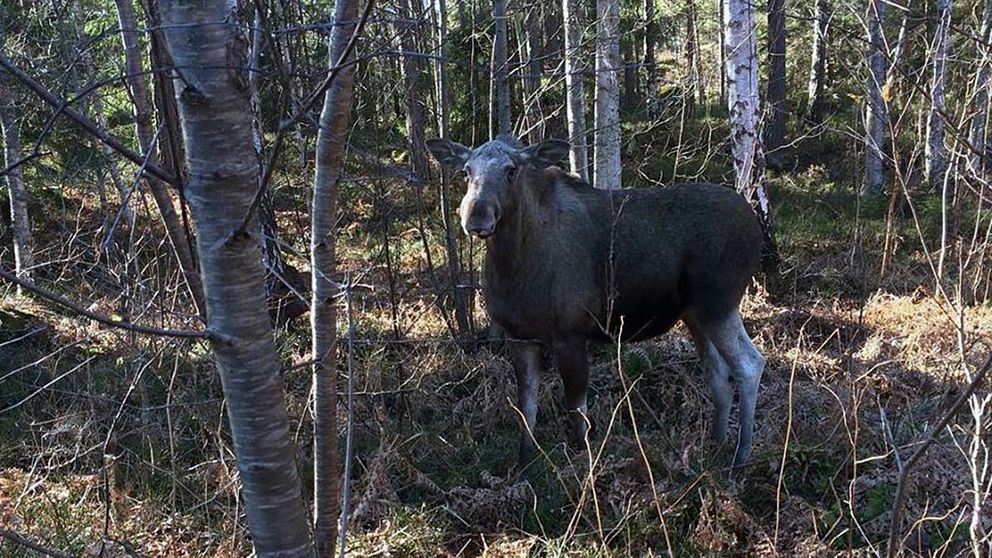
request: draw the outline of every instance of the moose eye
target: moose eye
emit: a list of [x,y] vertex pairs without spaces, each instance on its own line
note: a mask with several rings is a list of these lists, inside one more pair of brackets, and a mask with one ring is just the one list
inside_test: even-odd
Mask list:
[[506,175],[508,182],[513,182],[515,178],[517,170],[516,166],[511,166],[506,169]]

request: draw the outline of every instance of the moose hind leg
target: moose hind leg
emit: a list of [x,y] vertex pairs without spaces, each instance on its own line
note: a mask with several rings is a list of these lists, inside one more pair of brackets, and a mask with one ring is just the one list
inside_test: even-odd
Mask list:
[[697,351],[701,368],[707,376],[715,408],[712,435],[717,445],[721,446],[726,443],[728,435],[729,419],[733,396],[733,389],[730,383],[731,370],[720,354],[715,345],[710,341],[696,322],[692,320],[686,321],[692,335]]
[[575,338],[561,341],[556,340],[553,345],[556,363],[563,382],[565,407],[568,414],[569,430],[569,437],[572,444],[582,448],[586,446],[587,435],[591,426],[588,416],[588,409],[587,396],[589,381],[589,370],[585,338]]
[[533,343],[516,342],[511,344],[511,357],[517,381],[518,410],[522,418],[520,443],[518,461],[521,468],[528,464],[534,457],[536,450],[536,445],[534,437],[534,429],[536,425],[538,405],[538,393],[541,365],[541,350],[540,345]]
[[751,455],[757,397],[760,381],[765,365],[765,359],[753,344],[745,329],[740,313],[736,310],[725,318],[718,321],[712,329],[712,341],[719,353],[729,365],[730,373],[738,386],[740,397],[739,436],[734,458],[734,466],[743,465]]

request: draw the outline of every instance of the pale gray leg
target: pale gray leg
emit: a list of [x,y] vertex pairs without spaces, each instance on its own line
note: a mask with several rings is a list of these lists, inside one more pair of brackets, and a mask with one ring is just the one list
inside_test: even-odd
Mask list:
[[516,341],[511,341],[511,357],[516,376],[519,412],[523,415],[523,423],[521,427],[521,437],[519,451],[519,464],[522,468],[533,459],[536,452],[536,445],[534,439],[534,429],[536,425],[538,404],[538,394],[541,366],[541,346],[535,343],[527,343]]
[[712,436],[719,447],[727,442],[729,424],[729,419],[732,403],[733,393],[730,381],[731,370],[713,343],[708,339],[701,326],[694,321],[686,320],[693,337],[702,370],[707,376],[715,408]]

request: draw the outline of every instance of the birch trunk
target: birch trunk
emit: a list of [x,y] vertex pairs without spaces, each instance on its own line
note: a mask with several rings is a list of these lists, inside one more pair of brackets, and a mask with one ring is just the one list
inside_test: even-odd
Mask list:
[[[33,263],[33,249],[34,245],[28,211],[28,196],[20,167],[15,167],[6,173],[14,250],[15,273],[18,278],[30,280]],[[4,148],[4,168],[8,168],[21,160],[21,149],[18,125],[14,117],[13,92],[6,84],[0,83],[0,127],[2,127]],[[22,288],[18,286],[18,294],[24,294]]]
[[705,102],[702,81],[700,47],[698,37],[698,13],[695,0],[689,0],[686,4],[686,69],[687,75],[685,96],[691,100],[690,107],[696,104]]
[[570,164],[572,171],[580,176],[584,181],[589,181],[588,168],[588,150],[586,134],[585,103],[582,56],[580,49],[582,42],[583,29],[581,0],[562,0],[563,16],[565,31],[565,47],[564,58],[566,93],[566,106],[570,153]]
[[992,0],[986,0],[979,40],[977,42],[977,53],[978,69],[976,79],[976,88],[974,114],[969,135],[970,142],[974,150],[969,158],[971,168],[977,173],[985,172],[987,163],[986,150],[987,126],[990,96],[990,86],[992,75],[992,48],[988,45],[992,44]]
[[768,72],[767,95],[769,114],[769,119],[765,129],[765,145],[770,163],[781,168],[783,156],[782,150],[784,144],[788,109],[787,105],[786,58],[785,0],[769,0],[768,7]]
[[595,119],[594,142],[595,146],[594,159],[594,187],[602,189],[620,189],[621,182],[619,97],[620,93],[619,81],[620,59],[619,20],[619,0],[597,0],[596,79]]
[[[509,134],[511,130],[510,105],[510,96],[507,61],[507,29],[506,0],[493,0],[493,9],[495,25],[495,33],[492,56],[492,71],[494,76],[495,98],[495,118],[490,114],[490,138],[500,134]],[[439,20],[439,25],[443,26],[445,22]]]
[[930,86],[930,94],[931,104],[927,120],[927,140],[925,148],[925,169],[931,187],[939,187],[943,182],[947,167],[947,157],[945,143],[945,127],[944,116],[947,110],[945,96],[947,55],[948,51],[948,34],[951,17],[951,0],[938,0],[937,4],[939,19],[935,34],[933,53],[933,71]]
[[883,192],[883,159],[885,135],[885,123],[887,119],[887,107],[882,94],[882,89],[886,76],[887,66],[885,52],[885,43],[882,28],[885,16],[885,0],[869,0],[867,17],[868,25],[869,53],[868,60],[869,70],[867,86],[868,94],[865,141],[865,173],[863,190],[866,195],[877,196]]
[[724,0],[725,39],[727,88],[733,163],[735,174],[735,188],[752,204],[764,234],[763,258],[767,268],[777,265],[778,256],[773,234],[772,217],[764,180],[765,169],[764,152],[758,129],[761,114],[758,83],[758,64],[756,48],[756,28],[751,0]]
[[540,101],[540,86],[543,70],[542,27],[540,16],[541,12],[540,5],[534,4],[525,14],[524,30],[526,37],[527,58],[526,73],[523,80],[525,94],[524,101],[525,113],[527,117],[527,131],[528,141],[532,146],[540,143],[544,138],[545,129],[543,112]]
[[250,108],[246,73],[247,59],[246,44],[232,3],[221,0],[188,1],[161,0],[164,31],[174,62],[182,71],[182,79],[176,79],[178,103],[185,139],[189,176],[185,191],[198,232],[197,243],[202,270],[209,331],[217,338],[212,344],[224,391],[249,527],[257,556],[301,557],[313,555],[292,440],[269,317],[266,311],[264,275],[257,239],[257,221],[251,220],[247,229],[241,227],[254,195],[258,178],[253,153]]
[[[151,98],[145,77],[138,29],[132,0],[115,0],[121,32],[127,75],[126,81],[130,90],[135,109],[135,128],[141,156],[151,162],[158,163],[154,141],[155,135]],[[168,237],[171,243],[195,306],[201,317],[205,316],[205,306],[203,286],[192,252],[191,246],[166,186],[162,181],[149,177],[148,184],[162,219]]]
[[646,73],[646,90],[649,116],[654,117],[657,112],[657,68],[655,59],[656,29],[657,25],[654,0],[643,0],[644,26],[644,56],[643,63]]
[[828,0],[815,0],[812,21],[813,26],[811,54],[811,63],[807,91],[807,119],[811,125],[818,125],[822,123],[823,119],[824,99],[827,63],[827,45],[830,16],[830,8]]
[[404,99],[406,107],[406,125],[409,142],[410,158],[412,174],[420,180],[425,180],[428,167],[428,162],[425,151],[425,123],[423,99],[425,89],[422,82],[425,71],[421,59],[411,54],[418,51],[416,41],[417,33],[416,24],[412,18],[409,0],[397,0],[397,20],[395,24],[395,31],[399,38],[401,49],[405,53],[401,58],[401,72],[404,83]]
[[[315,179],[311,213],[312,224],[311,239],[312,296],[311,301],[312,353],[315,363],[313,369],[314,413],[314,526],[316,551],[319,557],[333,556],[337,531],[340,458],[337,445],[338,433],[336,414],[337,401],[336,336],[336,315],[335,296],[339,289],[333,278],[336,268],[336,231],[338,186],[342,173],[347,131],[354,98],[354,65],[341,70],[325,94],[316,146]],[[335,5],[333,30],[329,38],[328,67],[337,63],[357,25],[358,0],[339,0]]]

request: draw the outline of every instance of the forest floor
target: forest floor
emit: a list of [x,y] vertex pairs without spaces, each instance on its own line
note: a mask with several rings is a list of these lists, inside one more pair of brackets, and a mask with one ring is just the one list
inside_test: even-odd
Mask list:
[[[558,376],[550,371],[542,381],[537,436],[543,457],[520,476],[513,473],[518,435],[513,404],[516,393],[508,360],[496,343],[465,350],[450,342],[425,285],[415,233],[394,226],[401,342],[394,340],[392,309],[386,289],[356,290],[354,506],[347,541],[352,556],[721,556],[807,556],[874,555],[885,548],[899,467],[969,381],[962,371],[962,345],[973,370],[986,351],[971,344],[992,334],[992,308],[982,303],[966,306],[963,337],[956,330],[959,308],[938,294],[913,222],[901,211],[893,268],[881,279],[877,267],[885,228],[885,200],[858,205],[850,184],[836,183],[822,166],[778,175],[771,181],[783,266],[776,275],[759,277],[742,306],[747,328],[768,360],[759,397],[754,458],[744,469],[728,471],[728,448],[713,448],[708,438],[712,409],[706,383],[685,330],[635,345],[606,345],[594,350],[591,413],[598,428],[591,456],[567,448]],[[203,345],[142,339],[106,330],[40,300],[18,297],[11,288],[0,302],[0,527],[71,556],[242,556],[250,549],[236,487],[236,474],[217,377]],[[968,461],[973,419],[965,411],[954,417],[919,464],[908,494],[903,530],[910,555],[953,556],[967,548],[972,476]],[[361,218],[374,209],[351,202],[339,249],[343,269],[363,270],[379,247]],[[308,371],[301,366],[284,375],[305,484],[309,482]],[[281,356],[289,365],[307,362],[307,326],[301,319],[276,334]],[[92,273],[58,285],[79,300],[94,292]],[[29,556],[24,547],[0,538],[0,556]],[[363,283],[387,285],[382,266],[372,266]],[[919,210],[926,238],[935,220],[924,199]],[[96,299],[93,308],[112,314],[108,301]],[[982,525],[992,526],[989,508],[980,511]]]

